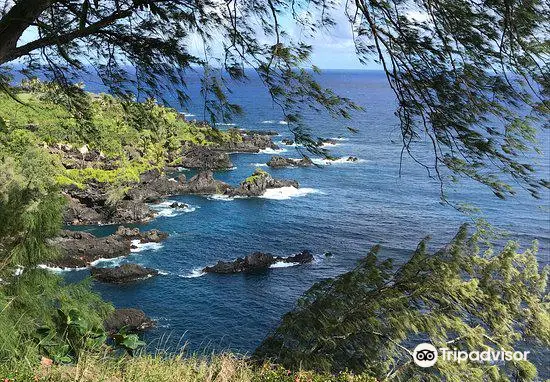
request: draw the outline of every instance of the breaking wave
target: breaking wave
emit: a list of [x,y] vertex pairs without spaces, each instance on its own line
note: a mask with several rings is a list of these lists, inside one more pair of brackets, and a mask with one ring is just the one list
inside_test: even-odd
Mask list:
[[276,200],[286,200],[297,197],[302,197],[310,194],[319,193],[323,193],[317,189],[311,188],[296,188],[292,186],[287,187],[273,188],[268,188],[263,195],[259,196],[259,198],[269,199]]
[[179,277],[186,278],[195,278],[200,277],[205,275],[206,273],[202,271],[202,268],[194,268],[190,273],[183,275],[179,275]]
[[271,265],[270,268],[283,268],[295,266],[300,264],[301,263],[296,263],[290,262],[292,263],[281,261],[280,261]]
[[157,217],[173,217],[178,215],[182,213],[187,213],[195,211],[197,207],[189,205],[187,207],[181,208],[178,207],[176,208],[171,207],[172,204],[176,202],[179,203],[179,202],[172,200],[168,200],[157,204],[153,204],[149,206],[157,213]]
[[132,240],[132,246],[137,248],[131,248],[131,252],[134,253],[138,253],[144,251],[151,250],[155,251],[160,250],[163,246],[163,244],[154,242],[142,243],[141,243],[139,239],[134,239],[136,240]]
[[274,149],[270,148],[266,148],[259,151],[258,154],[279,154],[287,151],[288,150],[284,148]]
[[333,160],[322,158],[311,158],[312,162],[319,165],[323,165],[344,164],[355,164],[367,162],[363,159],[358,159],[354,161],[350,161],[348,157],[343,157]]

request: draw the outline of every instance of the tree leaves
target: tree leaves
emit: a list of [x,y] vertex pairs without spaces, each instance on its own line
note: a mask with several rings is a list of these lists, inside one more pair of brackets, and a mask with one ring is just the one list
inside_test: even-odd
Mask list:
[[431,342],[437,347],[446,347],[459,350],[512,349],[521,341],[529,341],[531,347],[550,345],[550,312],[545,298],[549,268],[539,269],[536,258],[536,246],[518,254],[518,244],[511,242],[496,255],[490,250],[481,253],[477,243],[483,242],[481,232],[468,238],[466,227],[462,227],[453,242],[433,255],[427,253],[427,240],[422,241],[410,259],[396,270],[391,261],[380,262],[377,258],[380,247],[375,247],[352,271],[333,279],[315,284],[299,301],[295,310],[286,314],[278,328],[264,340],[255,352],[254,357],[280,362],[287,368],[301,368],[334,372],[346,370],[373,375],[380,379],[389,378],[403,381],[418,378],[429,380],[482,380],[487,373],[492,373],[500,378],[522,374],[528,380],[536,375],[536,368],[529,362],[498,364],[498,371],[490,364],[439,362],[432,368],[423,370],[411,363],[412,348],[420,342]]

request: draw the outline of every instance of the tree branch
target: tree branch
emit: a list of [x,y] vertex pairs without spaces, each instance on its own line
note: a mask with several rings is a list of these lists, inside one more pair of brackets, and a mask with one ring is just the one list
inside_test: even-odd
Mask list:
[[76,39],[88,36],[98,32],[103,28],[110,25],[119,20],[129,16],[133,13],[133,9],[128,9],[123,11],[117,11],[106,17],[84,28],[80,28],[59,36],[49,36],[41,38],[16,48],[9,50],[4,56],[0,55],[0,64],[8,62],[25,55],[35,50],[47,47],[53,45],[61,45],[67,43]]

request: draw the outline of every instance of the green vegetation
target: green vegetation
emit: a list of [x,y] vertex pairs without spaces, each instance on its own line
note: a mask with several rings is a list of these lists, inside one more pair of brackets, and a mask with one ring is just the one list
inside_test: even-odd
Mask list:
[[[462,227],[451,244],[433,255],[427,254],[427,240],[422,241],[409,261],[395,270],[392,260],[379,261],[377,257],[378,246],[374,247],[369,254],[354,270],[338,277],[315,284],[299,301],[295,310],[285,315],[280,326],[259,346],[254,356],[260,359],[268,359],[289,368],[300,368],[335,373],[345,370],[372,375],[379,380],[466,381],[533,381],[537,374],[536,367],[528,360],[501,363],[479,362],[458,362],[440,358],[434,366],[424,369],[412,363],[412,350],[418,343],[429,342],[436,347],[469,351],[496,350],[514,350],[521,342],[528,344],[528,350],[550,346],[550,313],[547,295],[547,284],[550,267],[540,270],[536,259],[537,249],[536,245],[522,253],[518,253],[518,243],[510,242],[497,254],[491,249],[482,230],[468,238],[466,227]],[[481,252],[482,243],[487,249]]]
[[[56,85],[32,79],[9,91],[17,100],[5,93],[0,93],[0,365],[0,377],[16,376],[20,380],[31,380],[43,355],[57,364],[75,363],[85,354],[94,354],[107,348],[103,322],[113,308],[90,289],[90,283],[66,284],[60,276],[36,267],[56,257],[58,253],[49,240],[57,235],[62,223],[62,211],[65,201],[60,188],[71,184],[84,189],[89,182],[107,183],[107,203],[114,204],[124,196],[129,182],[138,181],[141,173],[153,168],[162,169],[171,156],[177,156],[186,143],[209,145],[241,139],[237,131],[222,132],[205,125],[187,123],[176,111],[149,101],[140,103],[87,93],[79,86],[72,86],[70,97]],[[131,354],[143,344],[136,335],[122,332],[113,337],[114,345]],[[93,152],[97,159],[83,161],[83,153]]]
[[323,374],[308,371],[296,370],[292,371],[273,364],[255,365],[232,354],[224,354],[208,357],[185,357],[181,355],[174,356],[142,354],[132,358],[117,358],[107,353],[84,355],[76,365],[55,365],[48,367],[23,368],[11,373],[3,374],[0,366],[0,377],[7,377],[17,381],[37,381],[60,382],[78,381],[85,382],[108,381],[135,382],[275,382],[375,382],[374,378],[366,376],[356,376],[346,373],[337,375]]
[[260,168],[256,168],[253,174],[245,179],[244,182],[248,184],[253,183],[258,179],[269,175],[268,173]]
[[[162,169],[167,162],[175,166],[179,159],[177,153],[185,144],[210,145],[241,141],[242,137],[235,128],[226,132],[213,128],[206,124],[189,123],[174,109],[161,106],[150,99],[142,103],[119,99],[105,94],[96,95],[85,92],[81,87],[76,85],[71,88],[71,97],[67,96],[58,85],[47,83],[35,79],[23,82],[20,87],[12,90],[12,95],[19,99],[21,103],[6,93],[0,93],[0,105],[3,133],[2,138],[6,149],[15,155],[20,155],[28,147],[43,144],[54,147],[65,145],[75,150],[84,146],[86,150],[97,150],[101,155],[100,161],[111,161],[115,169],[90,168],[78,168],[75,159],[64,158],[66,164],[73,164],[75,168],[64,171],[61,166],[56,178],[61,186],[72,184],[83,188],[88,181],[120,184],[138,180],[141,173],[153,168]],[[79,107],[74,107],[77,100]]]
[[102,322],[112,308],[91,291],[86,282],[67,286],[60,277],[35,266],[57,256],[56,249],[48,244],[48,239],[55,236],[61,225],[61,211],[64,201],[55,178],[59,171],[58,163],[43,149],[30,144],[25,147],[18,144],[29,138],[29,134],[0,134],[0,222],[0,310],[0,368],[3,373],[21,368],[26,364],[35,365],[43,354],[59,362],[69,362],[75,360],[81,351],[94,349],[104,338]]

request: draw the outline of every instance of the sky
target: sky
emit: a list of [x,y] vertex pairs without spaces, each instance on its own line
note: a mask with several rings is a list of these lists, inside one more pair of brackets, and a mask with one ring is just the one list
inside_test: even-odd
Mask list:
[[[284,16],[280,17],[281,27],[294,41],[300,40],[312,46],[313,50],[311,57],[310,63],[322,69],[359,69],[376,70],[382,69],[381,66],[372,61],[365,65],[360,63],[355,51],[352,32],[350,23],[345,14],[343,6],[339,5],[336,9],[332,11],[332,16],[336,23],[334,27],[329,30],[318,30],[313,38],[308,37],[301,26],[293,18]],[[202,43],[198,38],[194,39],[192,38],[189,44],[190,53],[201,57],[204,51]],[[30,27],[23,35],[18,44],[19,45],[35,40],[38,37],[36,28]],[[222,51],[222,47],[216,41],[212,41],[212,52]]]

